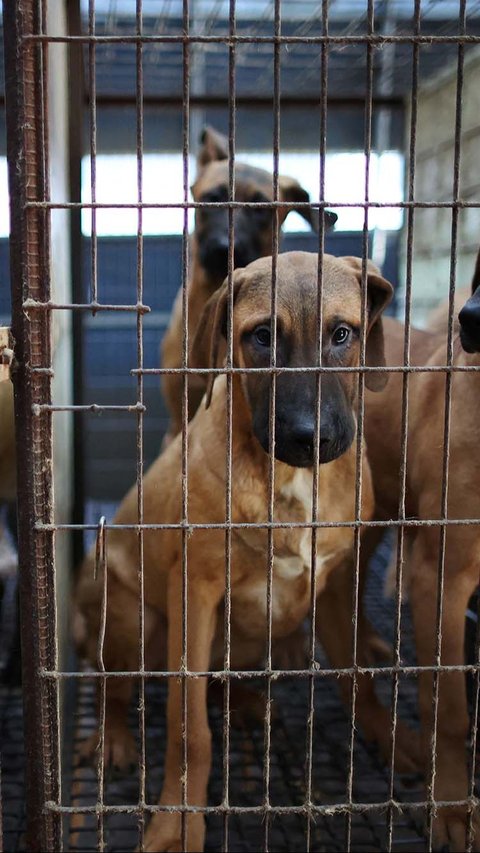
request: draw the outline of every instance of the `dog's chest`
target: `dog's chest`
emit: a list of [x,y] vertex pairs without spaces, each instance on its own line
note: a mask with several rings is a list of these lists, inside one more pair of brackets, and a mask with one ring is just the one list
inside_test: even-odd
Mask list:
[[[312,530],[310,525],[312,520],[312,473],[307,470],[296,470],[293,479],[277,493],[275,503],[274,522],[287,526],[274,528],[272,536],[273,544],[272,583],[272,625],[274,635],[280,636],[289,632],[303,619],[308,610],[310,602],[312,567]],[[264,635],[267,606],[269,551],[267,530],[238,530],[236,557],[241,572],[239,584],[234,585],[232,600],[234,617],[247,633]],[[316,588],[320,592],[329,568],[338,554],[338,548],[331,530],[318,530],[315,566]]]

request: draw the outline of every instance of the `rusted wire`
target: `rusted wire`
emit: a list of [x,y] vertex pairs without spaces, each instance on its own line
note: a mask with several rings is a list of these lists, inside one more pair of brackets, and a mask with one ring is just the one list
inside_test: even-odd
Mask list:
[[457,199],[450,201],[429,202],[425,201],[388,201],[380,202],[371,200],[368,202],[359,200],[347,202],[333,198],[320,202],[307,202],[267,201],[250,202],[246,201],[198,202],[193,201],[175,202],[133,202],[129,203],[111,202],[83,202],[33,201],[25,203],[24,210],[34,210],[39,208],[66,209],[125,209],[134,210],[140,207],[147,209],[212,209],[217,208],[260,209],[272,209],[281,208],[291,210],[304,210],[317,209],[322,210],[329,207],[342,208],[374,209],[391,208],[406,209],[410,208],[421,209],[441,209],[445,208],[456,209],[480,208],[480,202]]
[[[206,677],[223,681],[229,677],[239,680],[256,678],[266,676],[279,680],[283,678],[304,678],[308,675],[312,675],[316,678],[351,678],[355,672],[362,675],[391,675],[397,673],[408,676],[415,676],[421,673],[443,672],[450,673],[458,672],[465,673],[475,673],[479,670],[476,664],[410,666],[406,665],[393,666],[382,666],[380,674],[378,667],[358,665],[354,667],[347,667],[339,669],[321,668],[312,668],[311,673],[305,670],[275,669],[262,668],[257,670],[195,670],[191,671],[186,668],[172,671],[146,670],[143,674],[145,678],[173,678],[177,679],[200,678]],[[131,670],[125,671],[108,671],[100,673],[93,671],[77,671],[65,672],[42,670],[39,677],[50,679],[83,679],[112,678],[141,677],[142,673]]]
[[104,653],[104,648],[106,632],[108,583],[108,567],[107,546],[105,526],[105,518],[103,515],[99,520],[95,551],[94,572],[95,581],[100,575],[102,583],[100,622],[97,644],[97,665],[100,677],[99,686],[99,720],[98,743],[96,749],[98,756],[96,764],[98,801],[100,807],[97,813],[97,826],[98,850],[103,852],[105,848],[104,825],[104,815],[103,811],[105,788],[104,772],[105,768],[105,734],[106,712],[106,699],[107,685],[106,678],[101,676],[105,674]]
[[[189,239],[188,218],[188,208],[184,206],[182,255],[182,366],[184,370],[182,389],[181,469],[181,504],[182,520],[188,525],[188,378],[187,370],[189,347],[189,333],[188,324],[189,320],[188,299],[189,259],[188,243]],[[190,178],[189,173],[190,100],[190,41],[183,41],[183,107],[182,111],[183,127],[182,143],[183,147],[183,202],[188,203]],[[182,668],[188,668],[188,526],[182,530],[181,556],[182,578]],[[188,769],[188,682],[185,677],[181,683],[182,692],[181,703],[182,743],[181,787],[181,800],[184,807],[187,803]],[[190,29],[190,15],[189,0],[183,0],[183,33],[188,36]],[[181,842],[183,850],[187,848],[187,824],[184,812],[181,821]]]
[[472,45],[480,43],[480,36],[471,34],[443,35],[423,35],[383,34],[296,36],[280,35],[251,36],[242,34],[231,36],[217,36],[191,35],[187,31],[178,35],[157,34],[153,35],[103,35],[99,36],[79,35],[52,36],[35,33],[25,34],[22,41],[25,51],[29,44],[45,41],[52,43],[69,43],[124,44],[151,43],[166,44],[170,43],[187,44],[263,44],[272,45],[276,44],[345,45],[368,45],[379,47],[390,44],[449,45]]
[[[406,801],[386,800],[381,802],[371,803],[333,804],[312,806],[312,814],[319,817],[323,815],[330,817],[337,815],[344,815],[349,809],[353,814],[383,813],[389,808],[393,808],[400,814],[407,810],[418,811],[425,810],[429,801]],[[224,806],[183,806],[179,804],[174,806],[158,805],[147,805],[144,810],[150,814],[167,813],[175,813],[213,815],[223,814]],[[54,803],[48,802],[44,805],[46,810],[58,814],[96,814],[97,806],[59,806]],[[269,805],[267,810],[270,815],[293,815],[306,816],[305,806],[275,806]],[[265,815],[265,805],[259,806],[237,806],[231,805],[228,810],[231,815]],[[104,805],[102,810],[104,814],[138,814],[138,807],[133,805]],[[461,806],[467,805],[474,808],[480,805],[478,798],[461,800],[436,801],[438,808]]]
[[[412,518],[403,520],[393,519],[387,521],[383,520],[373,520],[331,521],[317,521],[306,524],[305,522],[231,522],[232,529],[259,529],[264,530],[271,529],[346,528],[365,527],[396,528],[400,526],[408,527],[453,526],[457,525],[464,526],[480,524],[479,518],[467,518],[453,519],[449,518],[423,519]],[[192,522],[180,522],[178,523],[144,523],[142,526],[144,530],[179,530],[184,529],[191,531],[198,529],[223,530],[227,526],[225,522],[200,523]],[[59,524],[36,522],[33,529],[40,531],[96,530],[96,525],[84,524]],[[105,526],[109,529],[128,530],[139,530],[140,524],[122,524],[116,525],[111,523]]]
[[[231,666],[231,580],[232,558],[232,472],[233,450],[232,436],[233,432],[233,377],[231,373],[226,377],[226,452],[225,507],[225,578],[224,601],[224,670],[228,671]],[[223,821],[223,852],[228,853],[229,847],[229,816],[230,750],[230,721],[231,683],[228,677],[224,680],[223,715],[223,762],[222,766],[223,780],[222,802],[226,808]],[[228,198],[230,202],[235,200],[235,159],[236,137],[236,46],[232,42],[229,46],[229,104],[228,113],[229,131],[228,136],[229,152]],[[228,368],[233,365],[233,321],[234,291],[233,282],[235,237],[233,207],[228,209],[228,236],[229,240],[227,262],[228,309],[227,326],[227,346],[226,363]],[[235,0],[230,0],[229,11],[229,34],[234,37],[236,29],[236,15]]]
[[[366,91],[364,129],[365,178],[364,183],[365,202],[362,241],[361,294],[360,366],[364,366],[366,361],[366,344],[368,320],[368,299],[367,295],[368,279],[367,265],[368,259],[368,243],[370,167],[372,136],[373,53],[371,44],[366,41]],[[353,801],[354,761],[356,717],[356,702],[358,685],[356,669],[357,661],[359,595],[360,581],[360,561],[361,527],[358,523],[354,530],[353,554],[354,560],[354,572],[352,596],[352,650],[353,672],[351,690],[351,718],[349,748],[349,765],[347,771],[347,796],[349,807]],[[356,442],[355,520],[360,523],[362,512],[364,443],[364,414],[365,374],[359,371],[358,378],[357,430]],[[367,9],[368,36],[372,34],[374,29],[374,0],[368,0]],[[346,813],[346,851],[351,850],[352,811]]]
[[[419,45],[415,43],[412,47],[412,71],[408,171],[408,199],[413,201],[415,197],[416,137],[418,105]],[[406,517],[407,460],[408,439],[409,389],[410,371],[403,372],[402,391],[401,435],[399,482],[398,521],[403,521]],[[406,261],[404,353],[403,358],[405,367],[410,367],[410,336],[412,301],[412,281],[414,223],[415,207],[407,209],[406,226],[407,248]],[[403,584],[404,540],[405,525],[399,524],[397,531],[397,542],[395,592],[394,661],[398,667],[401,663],[401,611]],[[392,691],[391,743],[390,797],[393,798],[394,790],[395,755],[398,705],[399,674],[395,672],[393,676]],[[414,17],[414,30],[417,35],[420,29],[421,11],[421,0],[415,0]],[[388,814],[388,850],[392,850],[394,810],[390,808]]]
[[[52,478],[53,445],[51,412],[43,412],[39,418],[31,418],[31,406],[51,401],[52,386],[51,315],[45,312],[36,322],[21,308],[25,299],[46,302],[51,298],[50,263],[50,216],[38,210],[25,217],[27,202],[49,199],[49,150],[46,144],[49,112],[45,28],[45,4],[28,0],[21,4],[11,4],[3,10],[4,27],[9,36],[5,40],[7,110],[7,136],[11,222],[10,261],[12,300],[12,327],[17,365],[14,377],[16,391],[15,412],[17,442],[22,451],[17,458],[20,603],[22,615],[22,650],[26,755],[27,843],[30,850],[63,849],[61,819],[44,814],[45,800],[60,805],[60,726],[58,685],[44,686],[38,672],[45,667],[58,668],[55,557],[55,531],[35,531],[35,521],[53,523]],[[39,33],[45,50],[32,41],[21,50],[24,37]],[[29,373],[27,365],[50,368],[44,373]]]
[[[311,850],[312,822],[312,784],[315,705],[315,681],[310,673],[309,682],[309,701],[307,722],[305,776],[305,805],[307,810],[306,831],[306,849]],[[325,193],[325,171],[327,128],[328,55],[328,46],[322,45],[321,50],[321,100],[319,154],[319,188],[320,200],[323,200]],[[308,655],[308,667],[311,672],[316,667],[316,607],[317,585],[316,580],[317,564],[318,528],[312,527],[311,531],[310,612],[310,631]],[[319,216],[318,253],[317,315],[316,334],[317,362],[321,367],[323,340],[322,332],[323,314],[323,260],[325,229],[323,217]],[[319,372],[316,377],[315,399],[316,403],[314,442],[314,460],[319,460],[320,452],[321,379]],[[312,491],[312,523],[318,519],[319,511],[319,465],[313,465]],[[324,32],[328,32],[328,0],[322,0],[322,27]]]
[[[138,556],[139,632],[139,670],[143,673],[145,666],[145,595],[144,572],[144,531],[141,525],[144,519],[144,491],[143,487],[144,463],[144,414],[146,410],[144,403],[144,374],[142,373],[144,356],[143,323],[144,312],[139,311],[136,318],[137,348],[137,392],[138,396],[137,411],[137,451],[136,468],[138,521],[140,525],[137,535]],[[144,849],[146,775],[146,734],[145,711],[145,678],[140,676],[138,703],[140,744],[139,757],[139,846],[141,853]],[[136,125],[137,161],[137,199],[140,205],[143,200],[143,150],[144,146],[143,113],[143,45],[140,39],[136,45]],[[143,233],[143,207],[138,207],[137,236],[136,293],[137,305],[143,305],[144,254]],[[143,0],[136,0],[136,34],[141,38],[143,27]]]
[[96,217],[96,187],[97,183],[96,176],[96,151],[97,141],[96,112],[96,67],[95,14],[95,0],[88,0],[88,32],[90,37],[88,42],[89,94],[89,108],[90,132],[89,136],[90,152],[90,187],[91,199],[93,206],[91,210],[91,257],[90,261],[91,301],[97,302],[98,294],[97,236]]
[[[280,58],[278,38],[281,30],[281,0],[274,0],[274,30],[277,38],[274,43],[273,110],[273,201],[277,202],[279,198],[279,146],[280,124]],[[268,853],[269,843],[270,820],[268,809],[270,802],[270,760],[271,738],[271,680],[267,675],[265,689],[264,755],[263,760],[263,804],[265,809],[263,847],[264,853]],[[268,474],[268,521],[273,523],[275,507],[275,453],[276,435],[275,430],[276,408],[276,373],[271,369],[269,388],[270,392],[268,433],[269,447]],[[272,656],[272,628],[274,547],[273,528],[267,529],[267,554],[266,607],[265,668],[271,670]],[[272,238],[271,287],[271,325],[270,368],[276,367],[277,343],[277,287],[279,220],[275,215]]]
[[[432,704],[432,727],[430,745],[430,756],[431,760],[430,773],[427,783],[427,792],[429,803],[427,814],[429,845],[433,846],[433,822],[438,808],[435,799],[435,786],[437,755],[437,737],[440,676],[437,670],[433,675]],[[464,56],[463,45],[459,42],[458,49],[456,84],[455,117],[453,183],[452,194],[454,199],[458,199],[460,186],[460,169],[462,114],[462,101],[464,69]],[[441,506],[441,514],[446,518],[448,510],[449,469],[450,451],[452,380],[452,373],[445,373],[444,431],[443,443]],[[458,209],[452,208],[452,215],[448,322],[447,335],[447,365],[451,365],[453,358],[454,326],[454,305],[456,278],[456,264],[458,229]],[[446,527],[441,527],[439,533],[440,544],[438,562],[435,657],[436,663],[440,666],[442,653],[445,568]],[[460,26],[465,29],[466,0],[460,0],[459,9],[459,18]]]

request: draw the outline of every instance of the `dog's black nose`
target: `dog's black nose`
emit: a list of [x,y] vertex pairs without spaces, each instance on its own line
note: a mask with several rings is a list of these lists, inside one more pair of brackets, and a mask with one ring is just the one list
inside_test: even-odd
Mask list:
[[[221,277],[226,277],[228,272],[229,240],[227,233],[226,235],[219,234],[213,239],[206,242],[201,248],[201,260],[204,267],[211,273]],[[259,254],[241,240],[235,240],[234,247],[233,264],[235,268],[240,268],[246,266]]]
[[460,337],[462,345],[465,351],[471,353],[476,352],[480,352],[480,294],[476,291],[459,313],[460,333]]
[[216,239],[205,242],[201,248],[201,259],[204,267],[211,273],[223,278],[227,275],[228,267],[228,254],[229,244],[228,235],[218,235]]
[[296,423],[292,428],[290,437],[292,445],[299,453],[301,455],[313,460],[313,454],[315,434],[315,425],[313,421],[302,420]]

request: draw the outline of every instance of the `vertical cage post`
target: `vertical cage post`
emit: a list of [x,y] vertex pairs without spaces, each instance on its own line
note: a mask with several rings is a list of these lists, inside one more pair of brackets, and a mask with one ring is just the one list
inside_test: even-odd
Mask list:
[[12,290],[12,328],[17,366],[14,377],[18,491],[19,564],[26,770],[27,849],[31,851],[61,850],[61,814],[45,810],[46,804],[60,802],[58,684],[43,677],[43,671],[57,669],[55,602],[54,532],[36,529],[37,520],[50,525],[53,521],[52,480],[52,415],[50,411],[35,412],[35,405],[51,402],[51,359],[50,312],[46,310],[25,310],[25,299],[46,302],[50,299],[49,242],[49,213],[41,208],[26,209],[29,202],[45,201],[47,182],[45,120],[46,101],[44,57],[41,45],[25,39],[30,35],[42,32],[42,4],[36,0],[4,4],[7,125],[11,227],[10,255]]

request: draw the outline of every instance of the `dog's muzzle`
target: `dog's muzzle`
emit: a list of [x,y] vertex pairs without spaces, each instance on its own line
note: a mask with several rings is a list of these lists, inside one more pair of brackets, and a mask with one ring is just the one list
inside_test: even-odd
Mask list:
[[[315,459],[315,423],[313,419],[301,417],[293,421],[287,422],[277,419],[275,427],[275,458],[293,467],[312,467]],[[319,463],[324,464],[330,462],[342,455],[349,447],[353,440],[355,431],[353,424],[347,423],[341,425],[330,422],[321,422],[319,440]],[[270,443],[268,430],[257,431],[257,437],[266,453],[270,451]]]
[[480,295],[477,290],[467,302],[459,313],[460,333],[460,338],[463,349],[469,353],[480,352]]
[[[229,245],[228,235],[223,236],[221,235],[214,239],[210,239],[203,242],[200,248],[200,261],[205,270],[211,275],[223,279],[228,275],[228,267]],[[235,241],[233,257],[233,264],[234,268],[241,268],[246,266],[255,259],[258,255],[244,243]]]

